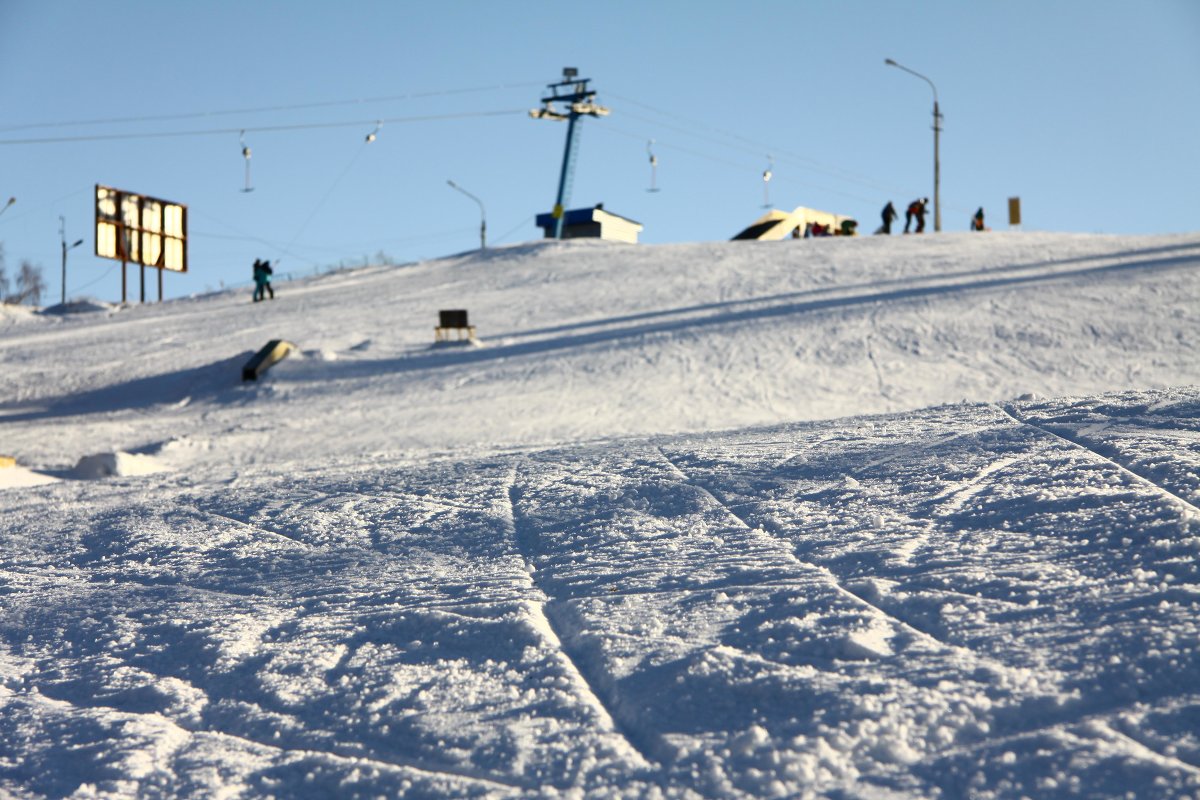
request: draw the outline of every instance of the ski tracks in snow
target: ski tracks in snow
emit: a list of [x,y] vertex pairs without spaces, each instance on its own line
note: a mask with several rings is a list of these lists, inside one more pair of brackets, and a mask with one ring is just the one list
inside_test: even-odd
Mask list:
[[628,758],[638,770],[658,769],[658,763],[636,741],[647,738],[642,734],[633,733],[615,710],[615,703],[604,699],[607,694],[601,686],[603,680],[595,676],[589,677],[590,670],[585,671],[585,662],[579,655],[574,655],[565,643],[572,640],[578,631],[571,631],[564,615],[554,613],[555,604],[564,602],[550,596],[539,582],[536,560],[537,533],[522,523],[518,509],[520,494],[518,486],[518,462],[512,466],[507,485],[508,521],[513,539],[525,563],[530,585],[537,598],[527,602],[531,625],[540,633],[550,647],[558,651],[564,671],[570,676],[575,692],[595,713],[602,731],[618,736],[625,742]]
[[1101,452],[1087,442],[1085,438],[1068,434],[1059,429],[1032,421],[1023,415],[1011,403],[997,407],[1007,416],[1020,425],[1028,427],[1078,450],[1115,468],[1134,484],[1148,488],[1166,499],[1192,521],[1200,522],[1200,508],[1190,501],[1164,485],[1137,471],[1130,465]]
[[917,627],[907,620],[897,616],[881,606],[872,602],[861,594],[852,590],[831,570],[826,567],[801,559],[790,544],[757,526],[752,526],[746,519],[718,497],[711,488],[697,481],[690,476],[660,448],[659,452],[683,482],[701,491],[728,514],[740,526],[757,534],[786,551],[787,555],[800,569],[817,574],[834,590],[854,604],[866,608],[871,615],[909,633],[918,639],[924,640],[939,648],[967,656],[971,662],[994,669],[1006,669],[1003,665],[968,648],[944,641],[930,633]]

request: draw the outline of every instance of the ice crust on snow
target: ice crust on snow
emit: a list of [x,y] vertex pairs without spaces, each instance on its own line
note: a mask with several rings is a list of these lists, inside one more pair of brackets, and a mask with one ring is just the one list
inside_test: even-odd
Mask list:
[[[0,441],[51,484],[0,491],[0,794],[18,797],[975,797],[1194,797],[1200,795],[1200,398],[1195,333],[1200,304],[1200,238],[1000,235],[633,247],[594,242],[540,243],[400,267],[377,266],[279,286],[273,304],[226,293],[105,314],[0,316]],[[437,307],[469,308],[486,348],[432,348]],[[240,384],[240,365],[268,338],[286,338],[304,349],[256,385]]]

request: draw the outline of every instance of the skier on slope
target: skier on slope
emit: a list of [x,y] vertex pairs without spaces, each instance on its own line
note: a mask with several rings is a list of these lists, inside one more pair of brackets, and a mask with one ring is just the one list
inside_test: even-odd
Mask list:
[[890,235],[892,222],[899,216],[892,202],[890,200],[882,210],[881,215],[882,221],[882,225],[879,231],[881,233]]
[[928,198],[923,198],[912,201],[906,209],[906,220],[904,233],[909,233],[910,224],[915,220],[916,224],[914,233],[923,233],[925,225],[924,219],[928,202]]
[[270,299],[274,299],[274,292],[270,282],[273,271],[268,261],[255,259],[253,273],[255,284],[255,289],[253,297],[254,303],[267,298],[266,297],[269,292]]

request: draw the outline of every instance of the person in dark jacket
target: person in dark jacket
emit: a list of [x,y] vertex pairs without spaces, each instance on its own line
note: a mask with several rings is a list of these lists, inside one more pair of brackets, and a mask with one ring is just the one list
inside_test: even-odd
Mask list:
[[273,271],[268,262],[257,258],[254,263],[254,273],[255,289],[253,299],[255,303],[266,298],[269,292],[270,299],[274,299],[274,292],[271,286],[270,281]]
[[972,218],[971,230],[979,232],[987,230],[984,223],[984,211],[982,207],[980,207]]
[[926,207],[928,203],[928,198],[923,198],[912,201],[906,211],[906,221],[904,233],[908,233],[910,223],[915,220],[916,224],[914,233],[923,233],[925,226],[925,221]]
[[882,226],[879,233],[890,235],[892,222],[897,218],[898,214],[890,200],[881,212],[882,222]]

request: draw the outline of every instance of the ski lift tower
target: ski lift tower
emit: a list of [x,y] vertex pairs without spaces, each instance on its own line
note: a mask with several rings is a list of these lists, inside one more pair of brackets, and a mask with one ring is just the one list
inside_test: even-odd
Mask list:
[[566,66],[563,70],[563,81],[548,85],[550,96],[541,98],[542,108],[530,110],[530,116],[534,118],[568,122],[567,136],[556,200],[552,214],[556,221],[555,238],[562,239],[563,219],[573,179],[578,141],[576,130],[577,121],[584,116],[605,116],[610,113],[610,109],[594,104],[595,91],[587,89],[590,79],[578,79],[578,69]]

